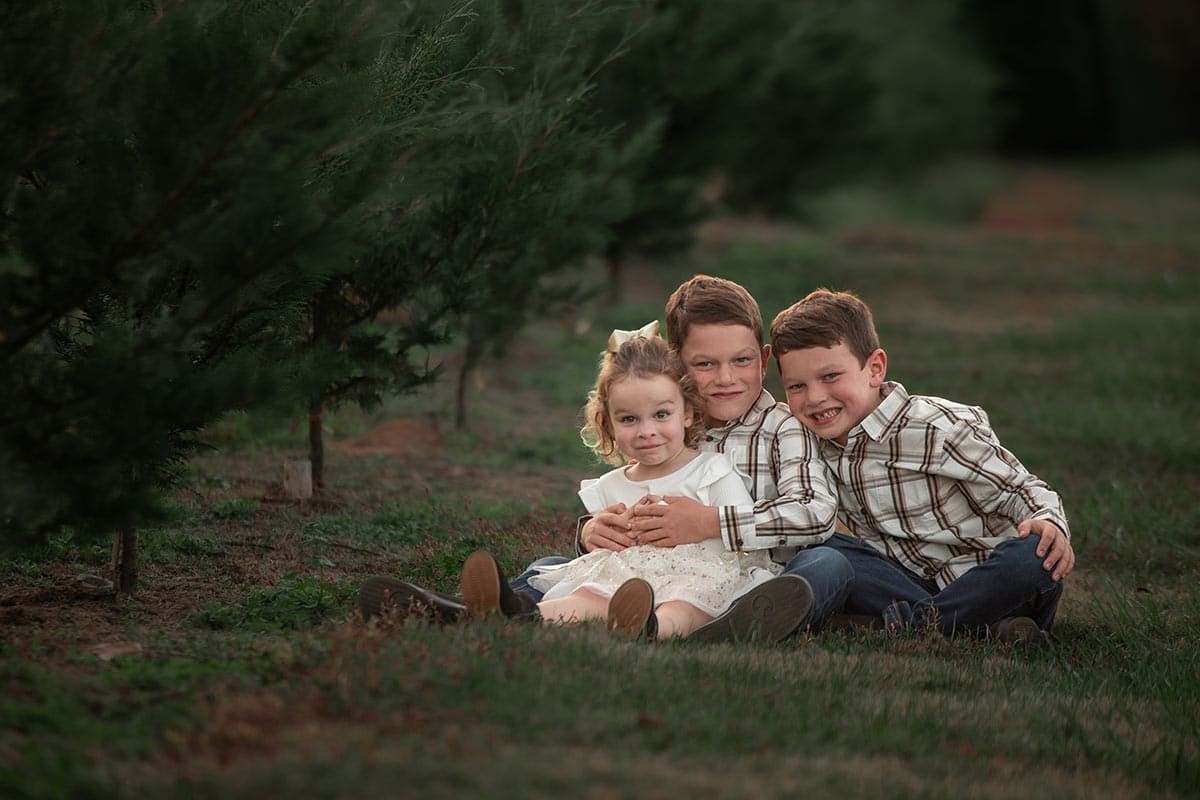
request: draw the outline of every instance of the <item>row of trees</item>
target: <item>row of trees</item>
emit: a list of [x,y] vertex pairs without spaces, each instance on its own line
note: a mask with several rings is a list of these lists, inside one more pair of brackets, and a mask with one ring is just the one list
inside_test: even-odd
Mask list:
[[230,410],[268,406],[309,411],[315,478],[321,480],[321,411],[347,401],[368,405],[433,379],[425,349],[459,336],[464,374],[503,349],[531,314],[550,312],[582,291],[576,271],[589,256],[605,256],[615,272],[629,251],[681,248],[706,209],[703,188],[720,178],[724,202],[738,208],[785,210],[805,191],[857,168],[905,169],[952,149],[977,146],[987,135],[992,74],[959,32],[947,1],[902,12],[883,0],[795,4],[764,0],[719,4],[695,0],[415,0],[402,4],[349,0],[113,4],[81,1],[17,4],[0,30],[0,164],[4,171],[0,253],[0,521],[6,543],[37,538],[65,523],[81,534],[123,531],[128,548],[206,425]]
[[1008,152],[1072,155],[1136,151],[1197,143],[1200,137],[1200,7],[1192,0],[1048,0],[1037,3],[996,3],[989,0],[962,0],[960,11],[966,29],[1002,79],[994,99],[999,115],[996,145]]

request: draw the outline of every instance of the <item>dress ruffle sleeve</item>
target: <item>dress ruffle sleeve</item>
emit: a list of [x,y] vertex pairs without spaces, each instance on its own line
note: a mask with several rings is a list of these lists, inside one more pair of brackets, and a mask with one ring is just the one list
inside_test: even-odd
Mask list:
[[587,512],[594,515],[607,507],[601,490],[599,486],[600,479],[586,479],[581,481],[578,494]]

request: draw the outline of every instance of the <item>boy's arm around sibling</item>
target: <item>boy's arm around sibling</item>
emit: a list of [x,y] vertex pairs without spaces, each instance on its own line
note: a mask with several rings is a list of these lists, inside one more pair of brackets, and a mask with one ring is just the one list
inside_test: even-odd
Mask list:
[[668,506],[650,506],[635,508],[633,525],[638,533],[638,543],[670,546],[720,537],[728,551],[740,552],[778,548],[793,549],[822,543],[832,535],[836,521],[837,496],[834,482],[818,452],[815,437],[800,425],[784,405],[775,403],[765,392],[755,410],[737,425],[711,430],[701,443],[701,449],[726,453],[736,468],[747,477],[754,504],[707,507],[683,498],[668,499]]
[[751,477],[756,502],[751,506],[728,506],[721,509],[720,534],[726,549],[736,552],[778,548],[797,548],[820,544],[832,535],[836,523],[837,507],[837,488],[819,453],[816,439],[791,415],[786,406],[778,405],[767,411],[758,430],[743,443],[726,445],[726,452],[743,448],[744,456],[733,455],[734,463]]

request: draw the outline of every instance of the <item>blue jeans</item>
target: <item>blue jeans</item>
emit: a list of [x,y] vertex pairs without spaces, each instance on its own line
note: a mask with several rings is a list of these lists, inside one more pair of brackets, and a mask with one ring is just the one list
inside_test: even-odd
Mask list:
[[510,581],[511,588],[515,591],[524,594],[537,602],[541,602],[544,592],[538,590],[528,584],[528,579],[537,573],[537,567],[568,563],[571,559],[560,556],[549,556],[535,560],[525,570]]
[[841,553],[853,567],[855,579],[845,603],[845,612],[881,616],[885,608],[897,601],[904,622],[915,628],[922,628],[934,610],[937,628],[944,634],[977,632],[1005,618],[1020,616],[1030,617],[1045,631],[1052,627],[1063,588],[1062,583],[1054,581],[1035,552],[1040,538],[1036,536],[1006,540],[996,547],[988,559],[942,589],[932,580],[918,576],[862,541],[842,534],[836,534],[824,545]]
[[[784,567],[783,574],[793,574],[805,578],[813,589],[814,601],[811,611],[800,627],[818,627],[826,621],[830,615],[842,609],[854,579],[854,573],[848,560],[841,553],[827,547],[819,546],[799,551]],[[536,567],[569,562],[569,558],[558,556],[551,556],[537,559],[523,572],[509,582],[513,590],[526,594],[540,603],[543,593],[528,585],[528,578],[536,573]]]
[[822,545],[800,550],[785,566],[782,574],[797,575],[807,580],[812,590],[814,601],[811,611],[800,626],[798,630],[816,629],[822,626],[833,613],[842,611],[855,581],[855,575],[850,562],[843,554],[834,549]]

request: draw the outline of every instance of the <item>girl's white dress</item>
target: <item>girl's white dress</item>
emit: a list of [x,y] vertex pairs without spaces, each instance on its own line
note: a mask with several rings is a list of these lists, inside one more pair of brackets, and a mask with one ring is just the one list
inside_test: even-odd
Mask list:
[[[563,597],[582,587],[608,597],[625,581],[636,576],[649,582],[654,590],[656,604],[675,600],[687,602],[715,617],[727,610],[734,600],[755,586],[776,576],[781,568],[769,561],[766,551],[739,554],[725,550],[721,539],[710,539],[700,543],[663,547],[640,545],[618,552],[597,550],[564,564],[539,568],[539,572],[528,580],[530,585],[544,592],[545,601]],[[630,508],[649,493],[658,496],[687,496],[709,506],[753,505],[743,480],[723,453],[701,453],[674,473],[646,482],[631,481],[626,474],[629,467],[615,469],[597,479],[582,480],[579,495],[588,511],[594,514],[620,501]]]

